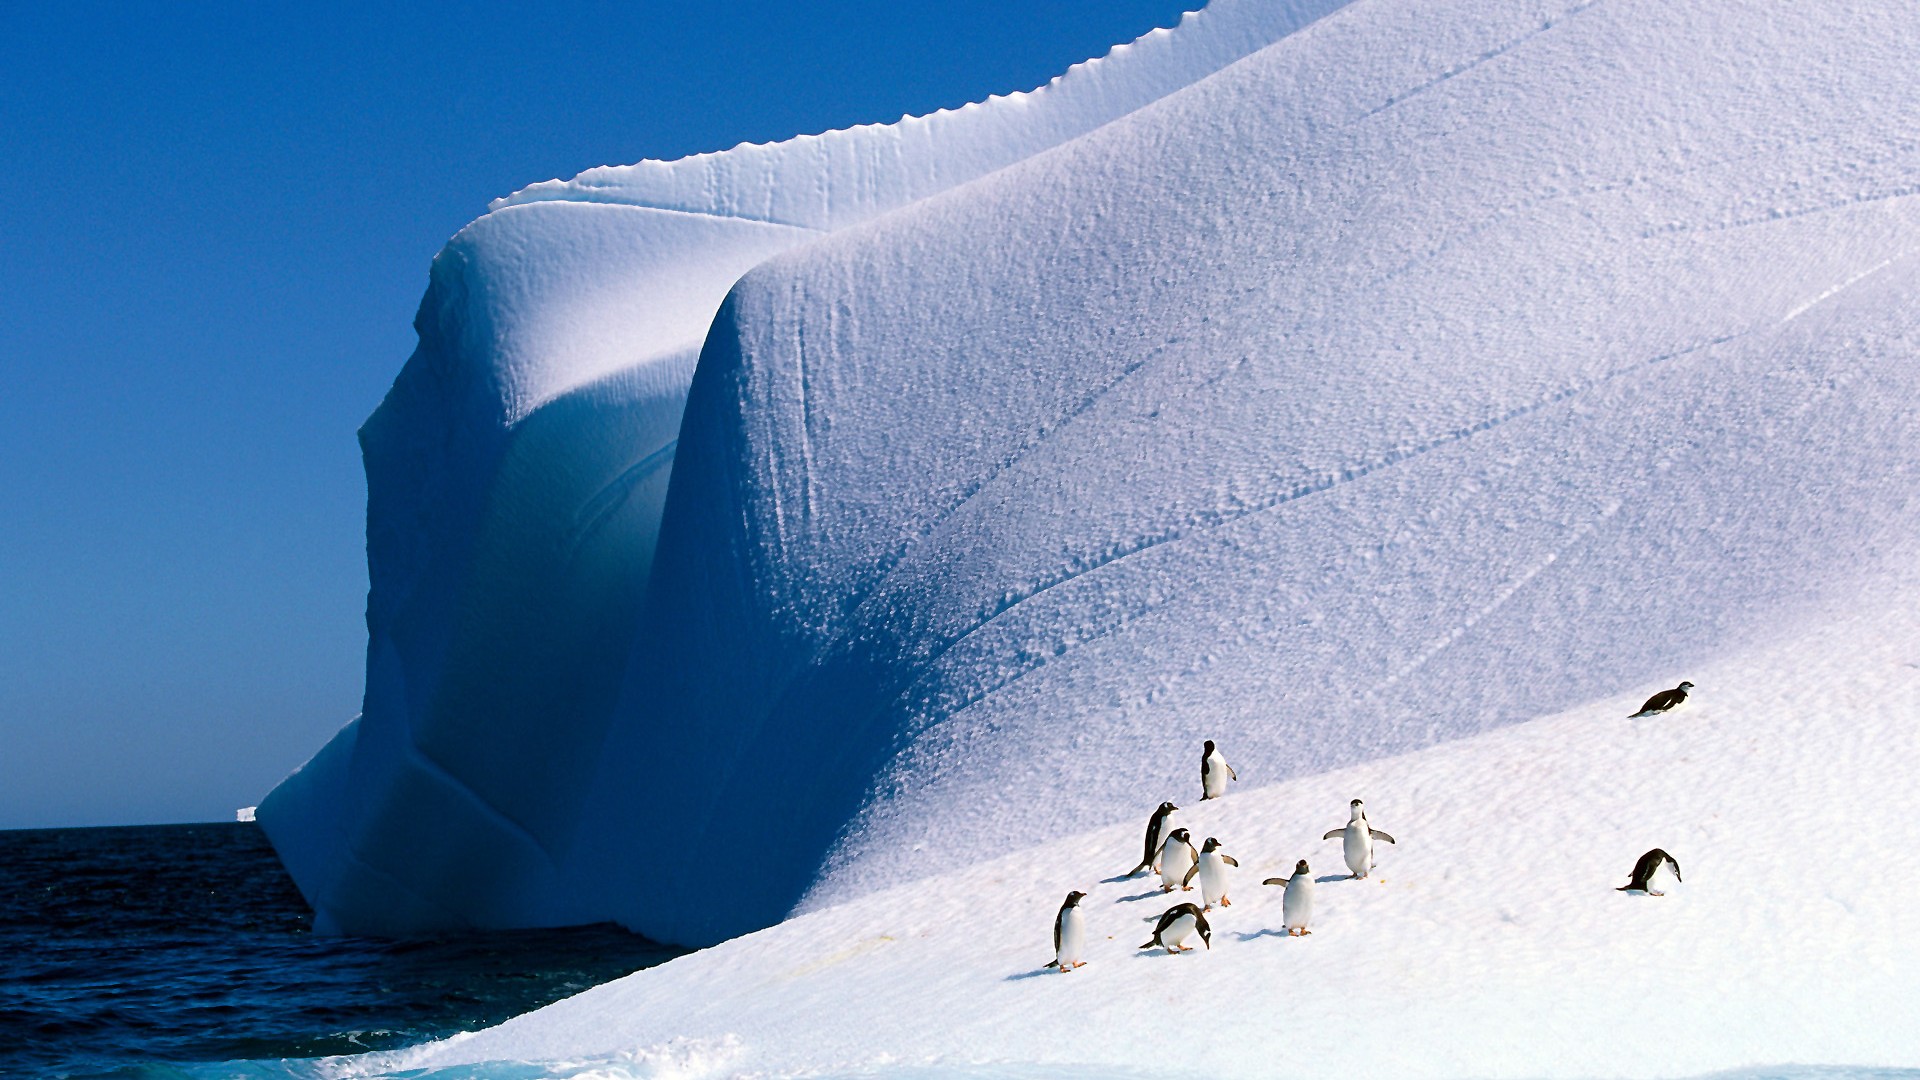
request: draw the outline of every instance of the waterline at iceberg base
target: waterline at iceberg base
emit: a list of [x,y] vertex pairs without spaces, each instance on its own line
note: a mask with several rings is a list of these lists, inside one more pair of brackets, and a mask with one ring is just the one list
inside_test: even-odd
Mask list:
[[[260,816],[325,926],[369,931],[617,920],[654,939],[715,947],[405,1061],[412,1068],[633,1053],[687,1038],[711,1049],[675,1076],[1001,1062],[1305,1075],[1692,1075],[1785,1063],[1920,1064],[1899,1010],[1920,988],[1904,889],[1920,827],[1912,779],[1920,645],[1913,617],[1920,514],[1919,309],[1918,13],[1902,5],[1755,13],[1740,4],[1368,2],[1322,11],[1225,2],[1037,91],[932,118],[578,178],[496,206],[437,259],[416,354],[369,425],[370,673],[363,717],[262,804]],[[1161,901],[1125,871],[1151,806],[1195,797],[1198,745],[1215,738],[1244,780],[1226,800],[1187,810],[1196,840],[1217,830],[1248,878],[1208,952],[1160,958],[1131,951]],[[1322,928],[1298,942],[1271,936],[1278,896],[1251,883],[1304,859],[1339,869],[1321,834],[1357,794],[1397,838],[1376,881],[1322,885]],[[1092,891],[1096,962],[1070,976],[1039,976],[1052,908],[1071,887]],[[1679,855],[1688,883],[1659,899],[1614,893],[1640,850]],[[1641,699],[1686,677],[1695,697],[1671,716],[1625,721]],[[783,193],[886,192],[846,210]],[[1191,1048],[1166,1055],[1165,1011],[1191,1022]],[[712,206],[687,205],[693,174],[723,178]],[[905,161],[914,183],[866,183]]]

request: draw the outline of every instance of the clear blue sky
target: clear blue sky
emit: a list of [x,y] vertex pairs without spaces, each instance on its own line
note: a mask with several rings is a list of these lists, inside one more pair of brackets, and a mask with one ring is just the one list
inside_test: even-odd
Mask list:
[[0,205],[0,828],[219,819],[259,797],[359,709],[364,641],[364,486],[354,434],[412,349],[411,319],[438,246],[497,195],[599,164],[666,158],[923,112],[1042,83],[1068,66],[1176,18],[1199,0],[956,0],[947,4],[750,0],[702,5],[462,5],[427,14],[391,2],[289,12],[274,4],[0,3],[0,165],[10,194]]

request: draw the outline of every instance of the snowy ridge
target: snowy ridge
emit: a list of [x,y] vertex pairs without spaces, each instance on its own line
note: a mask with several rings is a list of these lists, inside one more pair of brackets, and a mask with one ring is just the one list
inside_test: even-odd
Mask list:
[[1184,15],[1175,29],[1156,29],[1097,58],[1082,62],[1034,91],[998,95],[954,109],[764,144],[743,143],[725,152],[587,170],[572,179],[539,182],[492,203],[491,209],[549,200],[620,203],[827,230],[843,228],[957,186],[1073,138],[1192,83],[1342,6],[1348,0],[1220,0]]
[[367,690],[362,715],[323,752],[329,766],[299,770],[263,802],[261,819],[325,928],[402,933],[459,926],[549,925],[607,918],[605,904],[568,880],[584,775],[591,772],[643,600],[684,398],[701,340],[729,286],[750,267],[817,235],[979,176],[1111,120],[1288,32],[1333,6],[1332,0],[1231,1],[1068,74],[1043,90],[904,122],[590,174],[517,193],[462,230],[437,257],[416,324],[421,344],[360,434],[368,471],[369,633]]

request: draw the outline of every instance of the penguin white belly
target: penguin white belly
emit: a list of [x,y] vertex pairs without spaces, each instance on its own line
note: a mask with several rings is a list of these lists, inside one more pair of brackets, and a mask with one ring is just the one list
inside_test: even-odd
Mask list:
[[1360,877],[1366,877],[1371,868],[1372,858],[1372,840],[1368,826],[1363,822],[1348,825],[1343,837],[1343,847],[1345,862],[1352,873]]
[[1228,776],[1228,771],[1223,758],[1216,753],[1207,760],[1203,788],[1203,795],[1209,799],[1221,797],[1226,792]]
[[1200,856],[1198,877],[1202,888],[1205,905],[1211,906],[1220,902],[1227,894],[1227,866],[1217,853],[1204,853]]
[[1192,851],[1189,845],[1175,841],[1170,841],[1162,850],[1161,859],[1161,873],[1163,885],[1173,887],[1182,885],[1188,872],[1194,867]]
[[1297,875],[1288,881],[1283,898],[1283,919],[1286,929],[1307,929],[1312,913],[1312,885],[1306,875]]
[[1648,893],[1666,893],[1677,882],[1669,865],[1663,861],[1648,878]]
[[1060,942],[1056,957],[1059,966],[1064,969],[1080,963],[1083,957],[1085,934],[1084,916],[1077,905],[1062,914],[1060,925]]
[[1182,945],[1197,930],[1197,923],[1191,915],[1182,914],[1175,919],[1162,934],[1160,940],[1163,945],[1176,948]]

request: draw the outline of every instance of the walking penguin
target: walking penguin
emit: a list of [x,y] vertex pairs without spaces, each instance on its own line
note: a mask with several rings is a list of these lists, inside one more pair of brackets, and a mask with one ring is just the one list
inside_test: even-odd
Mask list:
[[1189,902],[1177,905],[1163,913],[1156,923],[1152,939],[1138,948],[1164,947],[1169,953],[1191,951],[1191,947],[1181,944],[1196,931],[1210,952],[1210,927],[1204,914],[1199,907]]
[[1169,834],[1160,854],[1160,870],[1163,892],[1171,892],[1176,884],[1184,891],[1191,891],[1190,881],[1198,864],[1198,855],[1191,843],[1189,830],[1180,827]]
[[1238,861],[1223,851],[1217,838],[1208,837],[1201,849],[1195,869],[1189,875],[1197,874],[1200,881],[1204,902],[1203,911],[1210,911],[1215,903],[1225,906],[1230,906],[1228,895],[1227,866],[1238,867]]
[[1663,892],[1653,887],[1656,877],[1663,869],[1670,869],[1675,882],[1682,880],[1677,860],[1662,849],[1656,848],[1646,852],[1636,861],[1629,884],[1618,888],[1617,891],[1641,892],[1653,896],[1663,896]]
[[1158,862],[1168,818],[1174,812],[1180,809],[1169,801],[1163,801],[1150,817],[1146,829],[1142,861],[1125,876],[1132,876],[1150,868],[1158,870]]
[[1204,743],[1201,767],[1201,776],[1203,788],[1202,801],[1218,798],[1225,794],[1228,779],[1237,780],[1237,775],[1216,748],[1214,741],[1207,739]]
[[1053,938],[1056,955],[1054,961],[1045,967],[1056,967],[1064,973],[1085,964],[1081,958],[1084,949],[1085,935],[1084,915],[1078,904],[1087,895],[1079,891],[1070,891],[1057,914],[1053,931]]
[[1662,691],[1647,699],[1639,712],[1633,714],[1628,718],[1638,718],[1665,713],[1685,702],[1689,691],[1695,685],[1688,681],[1683,681],[1673,689]]
[[1328,831],[1322,839],[1342,837],[1345,861],[1354,879],[1365,878],[1373,867],[1373,843],[1376,839],[1391,843],[1397,843],[1391,835],[1372,828],[1366,817],[1363,801],[1355,797],[1350,804],[1350,820],[1346,826]]
[[1292,876],[1286,878],[1276,877],[1265,879],[1264,885],[1284,885],[1283,906],[1283,922],[1289,936],[1303,936],[1310,933],[1308,926],[1311,920],[1313,901],[1313,883],[1307,861],[1303,859],[1298,862]]

